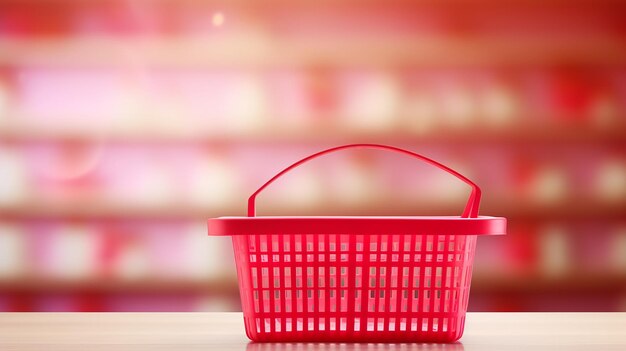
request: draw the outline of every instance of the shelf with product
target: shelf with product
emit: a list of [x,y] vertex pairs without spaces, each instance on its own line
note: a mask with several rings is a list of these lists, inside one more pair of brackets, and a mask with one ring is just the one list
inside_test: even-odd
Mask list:
[[[230,238],[206,238],[206,217],[195,220],[167,219],[142,219],[134,217],[111,219],[40,219],[30,218],[3,222],[0,228],[0,251],[4,262],[0,270],[0,280],[18,277],[47,277],[67,282],[97,279],[126,282],[162,279],[180,281],[218,281],[228,272],[234,272]],[[617,277],[626,273],[626,228],[623,223],[606,221],[602,219],[584,219],[556,221],[552,218],[536,223],[510,217],[509,236],[482,238],[476,252],[475,270],[480,277],[492,275],[498,279],[558,279],[579,274],[586,277],[595,274]]]
[[[97,292],[101,294],[117,294],[125,291],[131,294],[153,293],[158,294],[188,293],[236,296],[237,287],[230,238],[207,238],[205,221],[194,222],[159,220],[140,221],[130,220],[78,222],[22,221],[0,227],[0,252],[3,256],[3,265],[0,270],[0,294],[48,292],[52,293]],[[527,223],[512,220],[507,237],[485,237],[480,239],[475,258],[473,292],[477,294],[502,294],[523,293],[536,294],[561,292],[564,296],[581,293],[624,293],[626,278],[626,227],[601,221],[565,222],[557,225],[551,221],[531,226]],[[600,236],[594,235],[596,231],[606,233]],[[74,265],[77,260],[81,262],[80,266]]]
[[[420,141],[437,143],[474,142],[522,143],[575,142],[617,143],[624,139],[626,106],[621,99],[625,78],[618,69],[592,69],[582,72],[552,68],[521,69],[513,73],[496,69],[479,69],[427,68],[398,70],[358,69],[289,69],[257,72],[227,69],[143,70],[138,76],[116,68],[58,68],[26,66],[11,68],[0,79],[0,136],[6,141],[95,142],[193,142],[235,145],[250,142],[294,142],[321,143],[342,140]],[[600,76],[592,81],[588,75]],[[247,104],[238,103],[244,97]],[[69,82],[63,77],[73,77]]]
[[[94,296],[105,300],[122,296],[181,296],[204,296],[208,299],[223,298],[233,301],[229,308],[237,308],[237,289],[233,259],[224,253],[231,253],[229,238],[207,238],[205,220],[190,224],[194,231],[188,231],[187,221],[164,219],[133,219],[100,220],[96,219],[51,221],[31,219],[13,222],[11,233],[4,224],[0,229],[0,252],[4,258],[0,281],[0,307],[3,298],[13,301],[17,296],[31,296],[35,299],[58,295],[75,296],[78,302],[83,295]],[[528,222],[519,223],[512,218],[508,237],[481,238],[476,254],[472,292],[474,296],[507,296],[511,294],[527,294],[515,299],[521,304],[541,301],[541,296],[558,293],[565,298],[579,294],[621,295],[626,281],[626,230],[618,228],[604,229],[608,223],[566,220],[560,225],[554,225],[551,217],[545,224],[535,228],[528,228]],[[613,235],[597,236],[589,233],[597,230]],[[77,268],[74,263],[78,260],[83,263]],[[156,310],[167,308],[162,304]],[[480,310],[488,307],[476,307]]]
[[94,220],[88,221],[30,219],[9,221],[3,220],[0,226],[0,252],[3,258],[3,264],[0,268],[0,282],[59,282],[63,284],[77,284],[99,280],[105,285],[109,282],[132,285],[136,282],[157,284],[162,280],[189,283],[201,281],[218,284],[226,279],[225,270],[230,267],[232,259],[229,240],[206,240],[206,223],[180,220]]
[[618,67],[588,67],[578,70],[557,66],[526,66],[518,69],[493,67],[481,68],[461,68],[448,64],[433,66],[416,64],[399,68],[335,67],[286,67],[278,69],[216,68],[188,67],[177,69],[158,67],[118,67],[110,64],[99,67],[32,65],[20,61],[20,65],[10,66],[0,74],[0,133],[9,140],[47,139],[51,140],[118,139],[125,141],[148,139],[159,141],[181,140],[234,143],[274,138],[280,142],[298,140],[323,142],[343,138],[384,138],[388,135],[397,135],[399,139],[419,138],[436,141],[473,141],[484,139],[488,141],[510,142],[561,141],[616,141],[623,137],[626,109],[622,100],[625,77]]
[[[197,145],[170,146],[142,144],[136,147],[114,145],[109,147],[96,146],[12,145],[0,154],[7,186],[0,198],[0,217],[17,219],[39,218],[76,219],[102,218],[205,219],[212,216],[244,214],[246,195],[280,167],[306,154],[316,144],[298,143],[272,162],[255,166],[260,173],[249,173],[250,164],[262,154],[281,148],[285,143],[272,143],[263,148],[226,145],[215,150],[213,146],[198,151]],[[626,167],[620,148],[610,143],[604,144],[596,151],[583,144],[576,147],[593,157],[592,170],[577,163],[577,158],[555,160],[553,155],[527,146],[518,157],[519,163],[507,160],[508,154],[515,152],[502,148],[487,151],[492,158],[503,160],[495,170],[490,159],[483,157],[484,148],[473,145],[464,148],[465,159],[459,160],[449,143],[427,148],[438,159],[456,161],[457,168],[468,170],[479,183],[488,184],[492,193],[504,195],[485,197],[481,212],[528,220],[604,218],[618,220],[624,216],[624,196],[626,192]],[[347,157],[328,160],[339,174],[313,166],[311,174],[297,174],[282,186],[261,213],[280,215],[314,214],[379,215],[453,214],[459,212],[467,192],[465,188],[424,169],[412,168],[401,160],[387,161],[383,155],[368,156],[355,154]],[[410,174],[420,174],[420,181],[416,183]],[[128,178],[130,168],[136,176]]]
[[[51,143],[41,142],[9,144],[0,152],[0,163],[5,171],[5,186],[0,194],[1,216],[17,218],[37,217],[60,218],[118,217],[123,218],[189,218],[204,219],[210,216],[243,214],[246,196],[281,167],[322,147],[313,142],[273,142],[258,144],[241,141],[218,145],[151,143]],[[418,142],[407,143],[404,147],[428,150],[426,154],[468,174],[480,184],[489,184],[490,195],[483,200],[483,213],[497,213],[509,217],[530,219],[603,218],[620,219],[626,195],[626,163],[620,141],[619,142],[565,143],[561,145],[512,145],[508,143],[494,148],[488,144],[456,145],[450,142],[422,145]],[[425,168],[414,168],[399,158],[389,158],[380,153],[354,153],[322,161],[306,174],[296,174],[279,187],[265,213],[282,214],[332,214],[377,215],[454,214],[458,211],[467,193],[465,187]],[[257,163],[259,159],[273,152],[272,162]],[[581,154],[589,159],[584,165],[578,162]],[[411,174],[420,174],[418,183]]]

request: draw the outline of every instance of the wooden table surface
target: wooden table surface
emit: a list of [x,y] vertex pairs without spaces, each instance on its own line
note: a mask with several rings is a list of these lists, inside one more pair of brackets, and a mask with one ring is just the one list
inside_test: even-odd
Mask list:
[[0,350],[207,350],[257,350],[261,351],[350,350],[485,350],[626,350],[626,313],[468,313],[465,334],[459,343],[446,345],[436,344],[270,344],[250,343],[244,333],[241,313],[0,313]]

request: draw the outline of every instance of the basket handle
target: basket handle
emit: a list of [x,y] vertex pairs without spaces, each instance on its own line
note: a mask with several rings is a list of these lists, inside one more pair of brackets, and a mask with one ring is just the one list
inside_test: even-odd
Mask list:
[[248,200],[248,217],[255,217],[256,213],[255,200],[258,194],[275,181],[286,173],[302,164],[321,156],[348,148],[361,148],[380,149],[400,153],[421,160],[449,173],[472,187],[472,190],[465,208],[461,217],[466,218],[473,218],[477,217],[481,194],[480,188],[473,182],[464,176],[448,167],[432,159],[410,151],[396,147],[379,144],[348,144],[324,150],[311,155],[300,160],[287,167],[270,179],[253,193]]

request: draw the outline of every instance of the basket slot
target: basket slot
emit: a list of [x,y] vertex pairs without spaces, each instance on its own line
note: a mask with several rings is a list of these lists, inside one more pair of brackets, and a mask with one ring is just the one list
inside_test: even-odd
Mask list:
[[[449,269],[451,267],[441,267],[439,275],[439,289],[440,287],[439,307],[437,311],[445,311],[446,309],[447,301],[446,294],[448,287],[447,281]],[[440,251],[443,251],[442,257],[446,264],[448,264],[450,236],[444,236],[444,241]]]
[[[393,289],[391,287],[391,279],[392,273],[391,269],[393,264],[393,259],[388,257],[387,264],[385,268],[385,275],[384,286],[382,290],[384,298],[384,303],[382,307],[382,312],[389,311],[391,302],[392,302],[391,297]],[[393,251],[396,246],[393,240],[393,235],[385,235],[387,240],[386,244],[387,251]],[[384,331],[390,331],[389,327],[391,323],[391,321],[387,316],[384,320]],[[393,254],[386,254],[389,255],[393,256]]]
[[[403,279],[404,271],[403,267],[395,266],[395,278],[394,295],[395,295],[392,303],[394,307],[393,312],[397,313],[401,312],[402,298],[402,290],[401,286]],[[395,236],[394,240],[397,244],[399,252],[398,257],[398,261],[400,261],[400,258],[404,256],[406,236]],[[394,331],[400,331],[401,321],[402,318],[394,318]]]
[[[288,291],[286,285],[288,281],[286,273],[286,267],[277,267],[277,275],[280,282],[279,287],[281,290],[282,296],[279,300],[280,312],[285,312],[287,305],[287,293]],[[287,253],[290,247],[286,244],[284,239],[284,235],[277,235],[275,241],[278,245],[278,252],[281,258],[281,261],[284,261],[286,253]],[[287,331],[287,325],[291,326],[287,323],[287,318],[281,318],[280,320],[281,324],[280,325],[281,330]],[[281,270],[283,274],[281,277]]]
[[[322,310],[320,303],[320,294],[319,275],[319,271],[318,267],[311,267],[312,272],[313,274],[311,287],[312,291],[312,305],[313,311],[317,312]],[[318,235],[313,235],[313,247],[315,251],[320,252],[320,241]],[[314,312],[315,320],[313,321],[314,331],[319,331],[321,326],[317,322],[317,316]],[[315,253],[314,256],[318,256]]]

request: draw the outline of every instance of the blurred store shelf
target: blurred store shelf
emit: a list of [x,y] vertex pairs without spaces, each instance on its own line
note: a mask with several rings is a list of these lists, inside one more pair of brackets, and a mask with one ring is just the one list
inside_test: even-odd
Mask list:
[[510,276],[486,275],[474,274],[471,290],[472,294],[501,293],[563,293],[561,294],[588,292],[605,293],[626,293],[626,274],[606,273],[588,273],[577,275],[570,275],[558,277],[548,277],[539,275],[522,277]]
[[95,278],[75,280],[57,279],[42,277],[22,277],[15,279],[0,279],[0,291],[7,293],[22,292],[68,293],[77,292],[95,292],[112,294],[117,293],[144,293],[159,294],[190,293],[231,296],[239,294],[236,277],[225,276],[220,278],[197,280],[175,278],[171,279],[160,278],[156,279],[142,279],[121,280],[114,278]]
[[[138,206],[102,201],[85,201],[70,203],[48,203],[38,202],[26,205],[0,207],[0,218],[25,219],[51,218],[64,219],[184,219],[203,221],[211,217],[233,215],[246,216],[245,204],[237,206],[198,207],[185,204],[170,204],[163,206]],[[533,204],[512,198],[507,200],[485,201],[480,209],[483,214],[496,213],[500,216],[527,220],[588,219],[592,218],[619,219],[626,218],[626,202],[607,203],[585,198],[572,199],[554,204]],[[373,199],[359,204],[339,205],[333,201],[322,201],[310,206],[289,204],[279,205],[263,205],[259,211],[264,214],[283,215],[356,215],[406,216],[419,215],[453,215],[462,211],[462,203],[447,204],[443,203],[425,204],[414,201]]]
[[131,39],[99,37],[63,39],[0,39],[0,64],[7,65],[95,65],[107,66],[116,65],[128,66],[139,65],[155,66],[264,67],[292,67],[318,65],[347,66],[381,66],[386,67],[428,65],[515,65],[548,64],[620,64],[626,61],[626,50],[621,39],[601,38],[584,39],[576,38],[539,38],[510,40],[506,38],[475,38],[459,39],[444,37],[364,39],[354,38],[348,42],[330,37],[304,40],[282,39],[258,33],[245,33],[221,38]]
[[[306,128],[289,128],[281,127],[239,132],[219,131],[207,132],[195,130],[180,131],[174,130],[131,130],[127,131],[105,130],[55,130],[51,128],[39,128],[28,126],[0,126],[0,140],[17,143],[29,142],[82,143],[100,142],[119,143],[192,143],[229,145],[241,143],[344,143],[367,141],[381,143],[481,143],[566,143],[573,142],[604,143],[626,143],[626,124],[619,123],[603,126],[582,123],[576,126],[547,124],[541,125],[522,125],[513,127],[493,128],[480,128],[449,130],[440,128],[425,132],[414,132],[396,128],[389,131],[361,131],[330,125],[312,125]],[[409,116],[400,120],[410,120]]]

